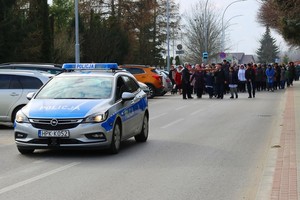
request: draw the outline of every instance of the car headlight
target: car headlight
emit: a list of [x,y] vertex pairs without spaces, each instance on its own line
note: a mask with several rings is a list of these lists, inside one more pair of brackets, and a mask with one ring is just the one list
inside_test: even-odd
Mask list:
[[108,115],[108,114],[107,110],[105,113],[99,113],[91,115],[84,119],[83,123],[97,123],[102,122],[106,120]]
[[15,122],[22,123],[29,123],[28,117],[21,111],[20,111],[18,112],[17,112],[15,120],[17,121]]

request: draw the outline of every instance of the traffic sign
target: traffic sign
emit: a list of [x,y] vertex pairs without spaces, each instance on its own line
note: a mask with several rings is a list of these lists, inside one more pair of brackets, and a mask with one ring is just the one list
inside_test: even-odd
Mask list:
[[184,54],[184,50],[179,50],[175,52],[177,53],[175,54]]
[[208,59],[208,52],[203,52],[202,57],[204,59]]
[[226,57],[226,53],[225,52],[221,52],[219,55],[221,59],[227,58]]

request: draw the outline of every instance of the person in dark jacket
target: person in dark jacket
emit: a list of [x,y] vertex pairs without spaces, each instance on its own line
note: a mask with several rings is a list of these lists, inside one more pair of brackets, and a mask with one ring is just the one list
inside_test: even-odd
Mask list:
[[238,86],[238,75],[237,71],[235,71],[233,67],[230,67],[229,69],[228,80],[228,84],[230,89],[231,97],[229,98],[233,99],[234,97],[234,93],[235,95],[235,97],[238,98],[237,88]]
[[208,67],[207,71],[204,75],[205,84],[206,92],[208,93],[210,100],[213,97],[214,93],[214,75],[212,71],[213,71],[211,67]]
[[191,78],[191,83],[194,79],[195,80],[194,85],[194,89],[196,92],[197,98],[202,98],[203,91],[204,87],[204,71],[202,71],[201,66],[198,64],[196,64],[195,68],[196,68],[194,73],[193,74]]
[[216,90],[216,94],[218,99],[223,99],[224,93],[224,88],[226,81],[225,73],[222,67],[222,64],[218,63],[217,65],[216,63],[216,70],[214,74],[215,78]]
[[280,83],[281,69],[279,65],[277,64],[279,63],[275,63],[274,66],[275,73],[274,88],[275,90],[280,89]]
[[256,87],[257,91],[259,91],[263,90],[263,86],[264,72],[262,67],[261,64],[258,64],[256,70]]
[[193,97],[191,95],[191,91],[190,87],[191,89],[190,75],[191,65],[188,64],[187,63],[182,71],[182,91],[183,99],[188,99],[186,98],[192,99]]
[[253,98],[251,97],[255,98],[255,88],[256,90],[255,86],[256,74],[254,69],[253,68],[252,63],[248,63],[247,66],[247,68],[245,74],[245,78],[246,78],[248,94],[249,94],[248,98]]
[[290,87],[288,86],[293,86],[293,80],[295,79],[296,71],[295,67],[294,62],[289,62],[288,67],[288,79],[287,86]]

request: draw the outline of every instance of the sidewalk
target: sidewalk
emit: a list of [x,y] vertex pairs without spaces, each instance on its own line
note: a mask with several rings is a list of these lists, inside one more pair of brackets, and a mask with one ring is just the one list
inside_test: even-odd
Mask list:
[[297,200],[300,196],[300,179],[298,175],[300,175],[300,82],[294,82],[294,86],[287,88],[285,94],[284,99],[283,112],[281,124],[281,130],[275,131],[272,143],[273,145],[268,155],[268,159],[266,163],[263,175],[256,198],[258,200]]

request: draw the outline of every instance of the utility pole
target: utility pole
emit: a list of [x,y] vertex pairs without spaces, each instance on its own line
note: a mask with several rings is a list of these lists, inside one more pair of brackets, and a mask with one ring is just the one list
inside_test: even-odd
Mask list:
[[221,51],[224,52],[225,50],[225,33],[224,20],[224,16],[227,10],[232,4],[244,1],[248,1],[246,0],[237,0],[233,2],[228,5],[225,9],[222,15],[222,44]]
[[167,71],[171,70],[170,69],[170,21],[169,6],[169,0],[167,0],[167,10],[166,8],[167,14]]
[[78,0],[75,0],[75,61],[76,63],[80,63],[80,52],[79,35],[79,27],[78,6]]

